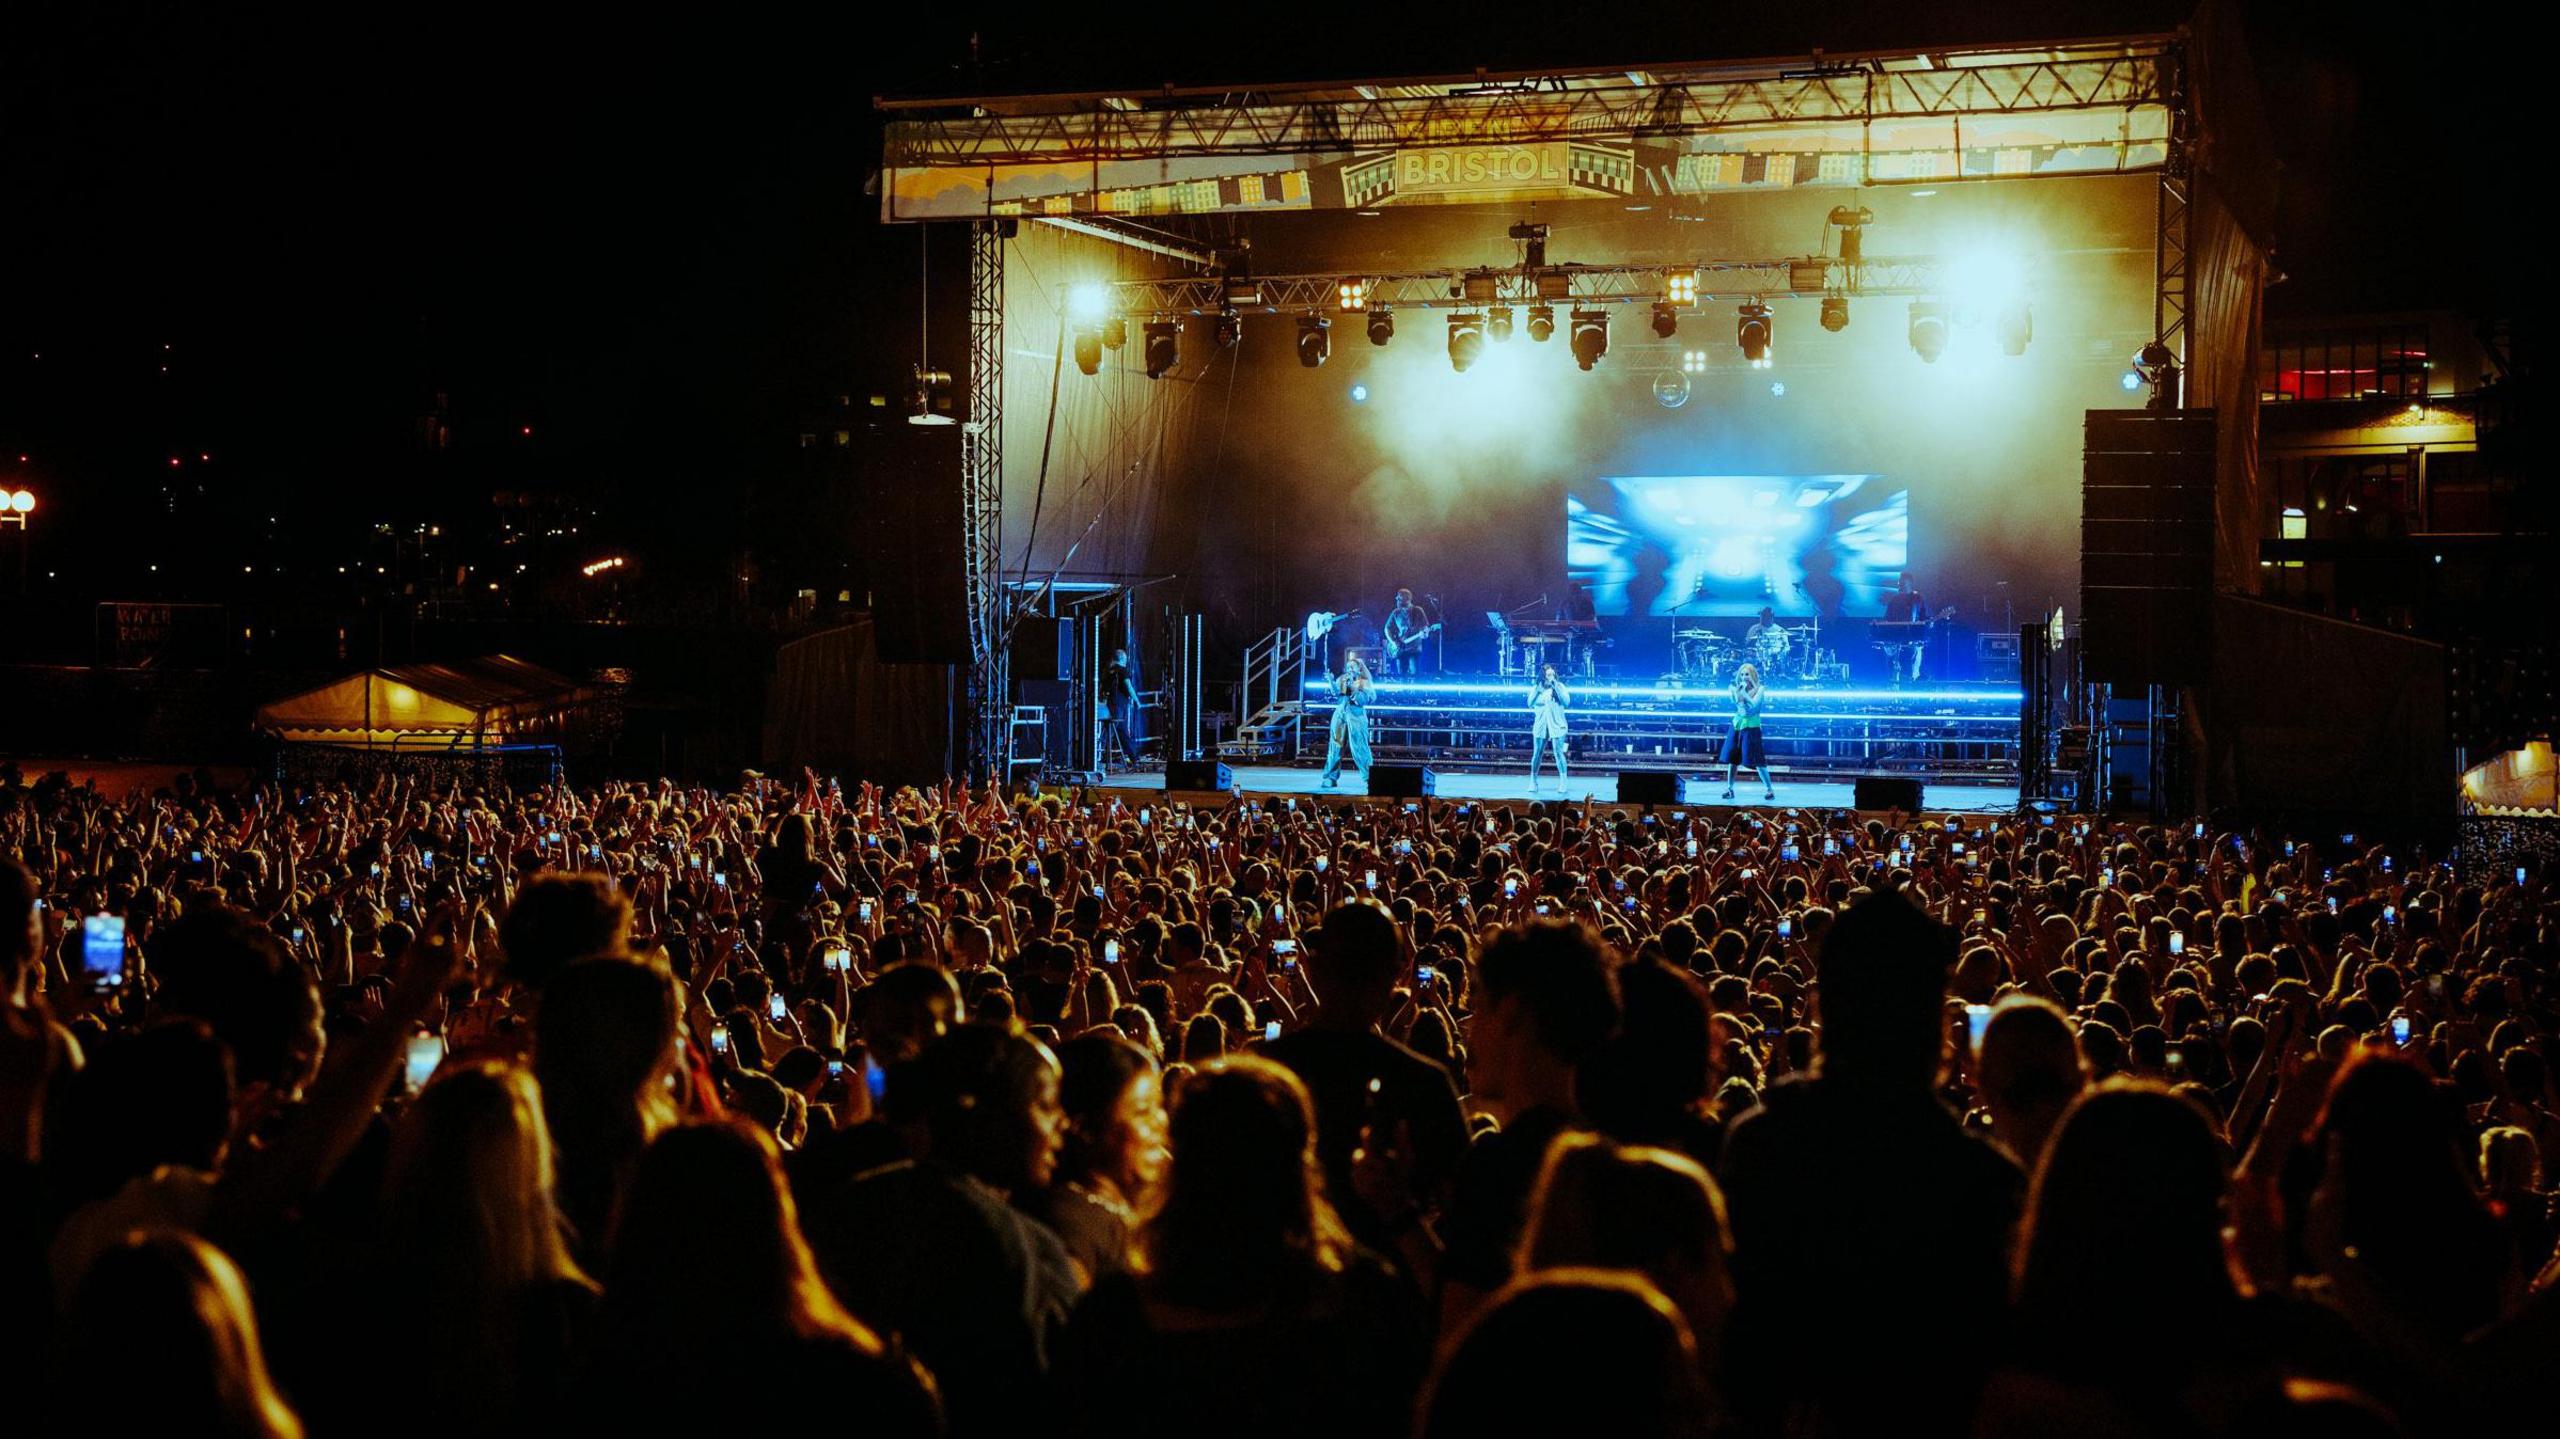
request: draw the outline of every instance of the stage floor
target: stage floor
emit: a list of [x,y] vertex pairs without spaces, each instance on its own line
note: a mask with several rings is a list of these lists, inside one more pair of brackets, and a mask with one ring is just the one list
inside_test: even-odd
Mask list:
[[[1435,767],[1438,798],[1515,803],[1595,798],[1603,804],[1615,804],[1616,771],[1578,771],[1560,788],[1550,771],[1535,790],[1525,770],[1460,770]],[[1928,812],[1983,813],[2013,811],[2018,804],[2018,787],[1971,781],[1925,781],[1924,807]],[[1297,795],[1319,793],[1320,769],[1286,766],[1232,766],[1234,781],[1248,795]],[[1846,811],[1855,808],[1853,782],[1780,778],[1775,786],[1778,806]],[[1734,800],[1721,800],[1722,780],[1690,776],[1683,780],[1682,803],[1695,808],[1769,808],[1757,784],[1745,775],[1736,786]],[[1160,770],[1113,774],[1102,783],[1107,788],[1160,791],[1165,787]],[[1345,770],[1337,794],[1355,797],[1365,795],[1365,785],[1355,772]]]

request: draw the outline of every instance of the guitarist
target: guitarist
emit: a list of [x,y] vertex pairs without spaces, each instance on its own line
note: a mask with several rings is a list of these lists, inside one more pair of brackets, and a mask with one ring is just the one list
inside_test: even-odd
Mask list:
[[1412,676],[1420,673],[1420,654],[1424,640],[1440,626],[1428,620],[1423,610],[1414,603],[1413,591],[1400,588],[1396,593],[1394,606],[1383,626],[1385,668],[1391,675]]

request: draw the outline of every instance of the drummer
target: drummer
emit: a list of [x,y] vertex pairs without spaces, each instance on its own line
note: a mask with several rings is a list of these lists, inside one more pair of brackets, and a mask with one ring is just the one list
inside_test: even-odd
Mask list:
[[1745,636],[1745,648],[1765,666],[1773,665],[1784,658],[1792,638],[1785,626],[1779,624],[1772,608],[1764,605],[1758,613],[1757,622],[1750,627]]

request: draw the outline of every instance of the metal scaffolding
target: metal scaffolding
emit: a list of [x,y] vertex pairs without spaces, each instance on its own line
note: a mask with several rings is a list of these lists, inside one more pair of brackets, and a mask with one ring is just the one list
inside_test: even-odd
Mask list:
[[[1673,301],[1685,307],[1731,297],[1927,294],[1938,289],[1938,261],[1930,257],[1873,258],[1852,266],[1835,257],[1813,256],[1762,260],[1706,261],[1684,266],[1555,264],[1538,269],[1451,269],[1385,274],[1342,273],[1252,277],[1185,277],[1119,282],[1108,287],[1115,300],[1113,311],[1126,316],[1331,313],[1339,309],[1475,310],[1488,306],[1644,304],[1673,300],[1671,276],[1695,277],[1695,298]],[[1357,286],[1357,304],[1345,307],[1345,286]]]
[[1446,85],[1411,80],[1225,93],[1141,92],[995,98],[958,108],[952,100],[880,100],[880,109],[905,116],[888,126],[884,158],[892,168],[1098,162],[1217,155],[1317,154],[1432,146],[1618,142],[1813,122],[1886,122],[2155,106],[2166,100],[2162,59],[2175,37],[2138,37],[2050,51],[2022,61],[2016,51],[1803,62],[1466,78]]
[[1001,596],[1001,524],[1003,505],[1004,240],[1012,228],[1010,222],[983,219],[972,225],[969,304],[969,408],[962,436],[962,481],[965,536],[964,557],[971,659],[967,681],[968,724],[962,770],[971,776],[1009,776],[1012,720]]

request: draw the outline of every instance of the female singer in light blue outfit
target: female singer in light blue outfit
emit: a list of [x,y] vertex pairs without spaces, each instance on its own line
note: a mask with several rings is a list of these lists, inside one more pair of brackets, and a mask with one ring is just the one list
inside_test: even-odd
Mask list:
[[1531,772],[1533,790],[1538,786],[1540,755],[1552,745],[1560,789],[1569,781],[1566,764],[1567,709],[1570,694],[1561,683],[1555,667],[1551,664],[1544,667],[1540,683],[1529,693],[1529,707],[1533,716],[1533,742]]
[[1365,782],[1372,762],[1368,708],[1373,696],[1370,676],[1363,661],[1356,657],[1349,659],[1335,687],[1338,701],[1331,719],[1326,763],[1321,788],[1331,789],[1337,786],[1345,744],[1349,746],[1352,761]]

